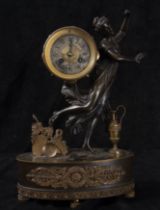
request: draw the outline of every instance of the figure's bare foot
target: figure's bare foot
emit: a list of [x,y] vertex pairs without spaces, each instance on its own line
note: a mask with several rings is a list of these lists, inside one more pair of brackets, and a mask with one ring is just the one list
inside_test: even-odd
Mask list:
[[94,148],[93,150],[89,143],[84,142],[82,146],[83,149],[85,149],[85,148],[89,150],[89,151],[93,153],[94,152]]

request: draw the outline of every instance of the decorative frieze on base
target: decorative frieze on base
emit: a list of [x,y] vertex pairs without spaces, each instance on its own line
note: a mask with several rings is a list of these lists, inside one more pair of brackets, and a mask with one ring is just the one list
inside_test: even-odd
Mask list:
[[131,184],[123,185],[125,186],[116,187],[101,189],[94,189],[90,191],[85,190],[79,191],[65,191],[67,190],[62,191],[50,190],[31,188],[25,187],[19,184],[18,185],[18,198],[26,198],[23,200],[26,200],[30,198],[38,199],[55,200],[70,200],[91,199],[102,198],[115,196],[122,195],[129,195],[129,193],[134,192],[134,183],[129,183]]

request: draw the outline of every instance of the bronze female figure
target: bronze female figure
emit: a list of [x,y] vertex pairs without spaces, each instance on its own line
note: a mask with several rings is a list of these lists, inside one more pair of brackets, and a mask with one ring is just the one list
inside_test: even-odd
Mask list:
[[107,17],[103,16],[104,17],[95,17],[93,21],[93,25],[96,31],[102,34],[105,34],[105,37],[100,40],[99,46],[106,54],[106,60],[95,68],[102,69],[100,74],[95,81],[93,87],[89,90],[88,94],[81,94],[78,88],[76,83],[71,85],[66,83],[62,86],[62,94],[65,95],[67,101],[69,102],[70,106],[59,111],[54,112],[52,116],[49,121],[49,125],[53,126],[56,119],[60,117],[64,114],[69,114],[69,118],[66,122],[66,126],[72,125],[78,128],[82,123],[87,122],[87,126],[86,133],[83,145],[83,148],[87,147],[88,149],[92,151],[90,144],[90,139],[92,135],[94,129],[99,119],[104,113],[106,109],[109,110],[108,103],[108,98],[110,89],[115,77],[118,68],[119,62],[127,61],[132,62],[140,63],[141,59],[144,57],[144,53],[138,53],[135,57],[131,57],[126,56],[121,53],[119,44],[123,39],[126,36],[128,25],[130,13],[127,9],[124,12],[124,18],[120,27],[119,31],[115,34]]

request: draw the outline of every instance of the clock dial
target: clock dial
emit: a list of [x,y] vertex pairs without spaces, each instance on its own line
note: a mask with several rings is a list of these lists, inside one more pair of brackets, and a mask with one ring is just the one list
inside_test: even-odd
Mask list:
[[52,64],[61,72],[67,74],[75,74],[81,72],[88,64],[90,60],[90,50],[88,45],[82,37],[75,35],[64,35],[56,40],[54,44],[52,45],[51,50],[51,55],[50,53]]
[[87,32],[80,28],[73,26],[68,26],[59,29],[55,31],[49,36],[44,45],[43,49],[43,53],[42,55],[44,62],[48,68],[53,74],[62,79],[75,81],[89,74],[94,67],[98,58],[99,58],[99,54],[97,50],[96,44],[92,37]]

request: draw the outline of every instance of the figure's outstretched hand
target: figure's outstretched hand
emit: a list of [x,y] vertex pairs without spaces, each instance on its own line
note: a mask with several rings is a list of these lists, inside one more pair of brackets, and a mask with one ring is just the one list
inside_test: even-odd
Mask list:
[[145,53],[141,53],[143,52],[139,53],[135,56],[135,62],[139,64],[140,64],[142,59],[145,57]]
[[129,16],[131,12],[129,12],[131,11],[127,9],[125,10],[124,11],[124,16]]

